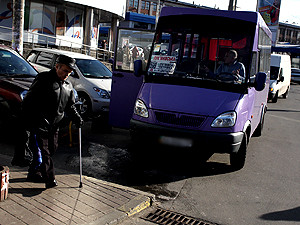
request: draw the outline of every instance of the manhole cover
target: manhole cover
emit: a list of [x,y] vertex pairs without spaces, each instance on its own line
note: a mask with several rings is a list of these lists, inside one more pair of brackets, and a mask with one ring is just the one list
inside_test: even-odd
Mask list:
[[142,219],[155,223],[165,225],[215,225],[217,224],[206,221],[187,216],[184,215],[179,213],[159,208],[154,208],[152,212],[145,216],[141,217]]

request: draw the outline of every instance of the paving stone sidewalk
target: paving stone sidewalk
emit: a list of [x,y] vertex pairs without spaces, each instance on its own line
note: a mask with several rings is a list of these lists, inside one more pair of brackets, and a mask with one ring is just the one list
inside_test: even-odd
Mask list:
[[56,178],[59,186],[51,189],[45,189],[45,183],[34,183],[26,181],[27,172],[27,168],[14,167],[10,166],[11,157],[0,154],[0,165],[9,167],[9,185],[8,198],[4,201],[0,203],[0,224],[102,224],[117,224],[128,217],[150,206],[154,196],[150,194],[131,188],[107,182],[97,179],[85,176],[82,177],[83,188],[79,188],[79,174],[70,174],[70,172],[56,169]]

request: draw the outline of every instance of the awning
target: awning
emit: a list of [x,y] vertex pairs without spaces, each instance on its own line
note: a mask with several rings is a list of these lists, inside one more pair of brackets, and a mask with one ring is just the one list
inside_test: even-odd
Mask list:
[[126,12],[125,19],[125,20],[130,21],[142,22],[144,23],[151,24],[155,24],[156,20],[156,17],[155,16],[151,16],[142,14],[140,14],[132,12]]
[[284,52],[295,53],[299,53],[300,55],[300,45],[275,45],[277,46],[272,46],[272,47],[271,51],[274,52]]

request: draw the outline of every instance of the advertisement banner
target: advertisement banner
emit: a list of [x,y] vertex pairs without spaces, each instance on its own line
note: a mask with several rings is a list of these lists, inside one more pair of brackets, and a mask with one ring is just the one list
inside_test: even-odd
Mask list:
[[281,0],[258,0],[257,5],[257,11],[260,12],[261,16],[265,19],[264,20],[269,27],[272,32],[272,45],[275,45],[277,37],[278,28],[279,24],[279,20],[280,8]]

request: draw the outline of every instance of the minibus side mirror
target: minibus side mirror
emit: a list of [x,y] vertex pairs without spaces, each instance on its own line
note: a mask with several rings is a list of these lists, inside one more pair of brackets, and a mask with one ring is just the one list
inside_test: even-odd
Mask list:
[[137,78],[138,77],[142,76],[143,68],[142,70],[143,66],[142,60],[135,60],[134,63],[134,74]]
[[260,72],[256,74],[255,81],[255,89],[258,91],[262,91],[265,87],[267,78],[267,74],[262,72]]

